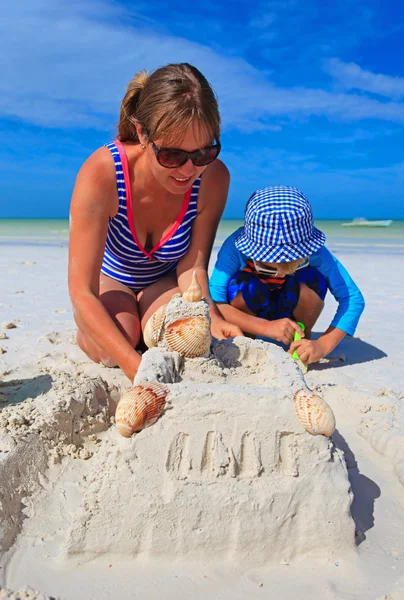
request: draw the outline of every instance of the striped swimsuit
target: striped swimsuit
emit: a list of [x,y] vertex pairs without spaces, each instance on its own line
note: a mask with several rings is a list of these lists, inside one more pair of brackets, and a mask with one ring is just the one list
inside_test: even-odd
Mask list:
[[119,206],[117,214],[109,220],[107,236],[101,272],[127,286],[136,292],[145,288],[159,280],[167,274],[175,270],[180,258],[186,254],[191,240],[191,230],[192,224],[197,215],[197,202],[200,183],[200,176],[186,194],[183,204],[175,222],[154,248],[148,251],[142,247],[137,237],[134,226],[128,162],[123,146],[120,142],[116,141],[106,145],[112,155],[115,164]]

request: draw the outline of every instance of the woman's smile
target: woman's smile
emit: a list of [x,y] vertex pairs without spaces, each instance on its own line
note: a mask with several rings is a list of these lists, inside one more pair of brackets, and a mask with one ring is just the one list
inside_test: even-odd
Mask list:
[[191,182],[193,178],[192,176],[187,178],[180,178],[173,176],[171,176],[171,179],[174,180],[175,184],[179,186],[180,187],[187,187]]

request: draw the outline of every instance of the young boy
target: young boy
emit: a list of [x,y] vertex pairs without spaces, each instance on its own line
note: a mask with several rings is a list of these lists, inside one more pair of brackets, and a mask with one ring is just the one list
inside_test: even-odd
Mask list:
[[[240,327],[246,334],[270,338],[289,345],[289,354],[296,350],[301,360],[309,365],[328,355],[347,334],[353,335],[364,307],[363,296],[345,268],[325,246],[325,235],[314,226],[310,203],[300,191],[288,186],[274,186],[255,191],[246,205],[244,225],[227,238],[220,249],[215,267],[210,280],[210,294],[226,320]],[[338,302],[338,309],[328,329],[316,340],[310,340],[311,331],[323,308],[327,288]],[[305,339],[293,342],[295,330]],[[296,320],[305,324],[305,332],[297,325]]]

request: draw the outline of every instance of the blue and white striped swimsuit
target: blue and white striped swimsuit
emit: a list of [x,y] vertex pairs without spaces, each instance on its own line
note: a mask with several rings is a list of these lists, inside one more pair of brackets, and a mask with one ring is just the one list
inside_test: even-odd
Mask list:
[[191,230],[192,224],[197,215],[197,202],[200,183],[200,176],[187,193],[179,214],[174,224],[153,249],[146,251],[139,242],[134,227],[131,192],[128,163],[124,148],[120,142],[116,141],[106,145],[112,155],[115,164],[119,205],[118,213],[109,220],[107,236],[101,272],[127,286],[136,292],[145,288],[159,280],[167,274],[175,270],[180,258],[186,254],[191,240]]

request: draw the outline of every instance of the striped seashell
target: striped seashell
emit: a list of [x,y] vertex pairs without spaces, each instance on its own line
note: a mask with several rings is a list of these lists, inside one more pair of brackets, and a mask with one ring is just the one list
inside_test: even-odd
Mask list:
[[294,403],[297,415],[304,428],[312,435],[318,435],[331,436],[335,429],[335,418],[331,408],[322,398],[306,389],[301,389],[294,394]]
[[202,299],[202,290],[198,280],[196,271],[193,272],[191,283],[188,289],[183,293],[182,298],[187,302],[200,302]]
[[204,317],[199,316],[180,319],[167,326],[165,332],[165,338],[171,350],[176,351],[185,357],[192,358],[204,355],[209,350],[211,341],[210,322]]
[[160,417],[163,412],[168,392],[167,388],[163,384],[156,382],[151,382],[137,385],[133,387],[126,393],[121,398],[116,409],[115,420],[118,430],[122,436],[129,437],[135,432],[139,431],[153,424]]
[[158,308],[148,320],[144,329],[143,338],[145,343],[148,348],[156,347],[160,339],[161,331],[164,325],[167,303]]

